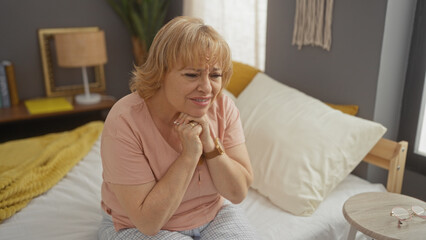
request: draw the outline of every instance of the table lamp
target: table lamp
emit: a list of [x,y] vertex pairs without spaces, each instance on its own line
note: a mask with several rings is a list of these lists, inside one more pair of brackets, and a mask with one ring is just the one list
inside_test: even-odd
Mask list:
[[96,66],[98,65],[105,64],[107,60],[105,38],[104,32],[100,30],[95,32],[76,32],[57,34],[55,36],[55,42],[58,65],[61,67],[69,68],[82,67],[82,75],[84,87],[84,94],[80,94],[75,96],[76,103],[81,104],[94,104],[100,102],[101,98],[100,94],[90,93],[86,67]]

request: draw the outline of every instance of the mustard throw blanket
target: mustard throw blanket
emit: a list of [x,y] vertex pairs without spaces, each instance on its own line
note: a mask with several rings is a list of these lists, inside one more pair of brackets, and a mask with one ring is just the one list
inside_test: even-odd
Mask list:
[[7,142],[0,145],[0,222],[9,217],[24,207],[35,197],[47,191],[63,178],[71,168],[81,160],[89,151],[94,143],[98,139],[103,127],[103,122],[99,121],[95,121],[84,125],[73,130],[59,133],[55,133],[42,136]]

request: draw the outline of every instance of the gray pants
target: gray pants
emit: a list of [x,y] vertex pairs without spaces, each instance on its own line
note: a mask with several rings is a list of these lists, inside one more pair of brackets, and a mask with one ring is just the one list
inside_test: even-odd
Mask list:
[[224,205],[215,218],[210,222],[200,227],[194,229],[182,231],[174,231],[160,230],[160,232],[154,236],[149,236],[145,235],[135,228],[123,229],[116,232],[114,228],[111,216],[105,213],[98,232],[98,238],[101,240],[139,240],[144,239],[157,240],[161,239],[174,240],[190,240],[194,239],[211,240],[252,240],[257,239],[252,228],[238,206],[225,201]]

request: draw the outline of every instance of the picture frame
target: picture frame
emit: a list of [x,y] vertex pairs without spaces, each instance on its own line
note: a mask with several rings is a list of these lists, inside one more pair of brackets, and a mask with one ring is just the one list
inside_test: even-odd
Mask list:
[[[55,34],[78,32],[84,32],[99,31],[100,27],[72,27],[70,28],[48,28],[38,29],[38,34],[40,49],[43,71],[46,95],[48,97],[69,96],[79,94],[84,92],[84,88],[81,79],[81,68],[70,69],[60,68],[57,64],[55,53],[54,40]],[[106,89],[104,67],[103,65],[96,66],[87,68],[89,76],[89,79],[94,79],[94,82],[89,82],[90,92],[104,93]]]

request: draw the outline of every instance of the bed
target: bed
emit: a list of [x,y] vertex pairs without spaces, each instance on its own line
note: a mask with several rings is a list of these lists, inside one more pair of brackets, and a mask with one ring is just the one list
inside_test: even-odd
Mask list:
[[[255,174],[255,181],[246,198],[240,206],[259,235],[259,239],[346,239],[350,227],[343,217],[342,206],[349,197],[362,192],[373,192],[387,191],[400,193],[402,184],[407,145],[405,141],[397,142],[382,138],[385,130],[380,124],[361,119],[342,112],[296,90],[275,82],[265,74],[256,71],[248,75],[251,81],[239,90],[231,85],[226,93],[233,98],[240,111],[247,143]],[[24,207],[0,223],[0,238],[17,240],[22,239],[77,239],[82,240],[97,239],[97,228],[101,219],[100,190],[102,169],[100,155],[100,145],[99,136],[86,141],[76,141],[86,143],[75,148],[80,149],[86,144],[84,153],[63,177],[48,190],[33,199]],[[386,187],[381,184],[371,183],[350,173],[362,161],[387,169],[388,175]],[[289,112],[288,107],[298,109],[307,107],[304,112]],[[280,125],[282,121],[302,125]],[[307,120],[300,120],[304,114],[309,114]],[[99,129],[102,123],[90,123]],[[357,239],[364,239],[363,235],[358,232]],[[79,132],[86,133],[87,129],[79,128]],[[283,119],[284,115],[291,115],[289,119]],[[231,80],[241,85],[241,80]],[[305,124],[314,125],[312,129]],[[289,99],[282,99],[282,94]],[[301,98],[300,102],[293,100]],[[330,124],[330,118],[339,120],[333,120]],[[252,90],[246,90],[251,86]]]

